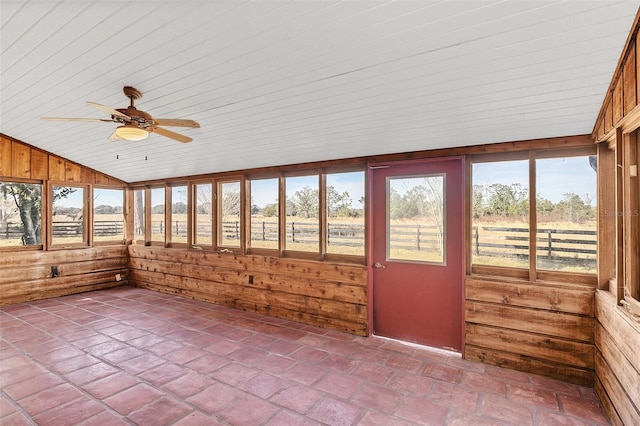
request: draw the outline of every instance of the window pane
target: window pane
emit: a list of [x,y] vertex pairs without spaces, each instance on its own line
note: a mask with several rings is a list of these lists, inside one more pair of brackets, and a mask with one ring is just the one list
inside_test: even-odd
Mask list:
[[212,245],[212,183],[200,184],[195,185],[195,196],[196,200],[195,205],[196,208],[194,222],[194,244],[203,245]]
[[406,178],[388,178],[387,183],[387,259],[399,260],[444,263],[445,259],[444,254],[444,195],[445,175],[431,175]]
[[172,187],[171,200],[172,198],[171,207],[171,242],[176,243],[187,243],[187,186],[177,186]]
[[165,220],[164,214],[165,212],[165,195],[164,188],[151,188],[151,241],[155,241],[164,242]]
[[220,216],[219,245],[223,246],[240,247],[240,231],[241,227],[240,218],[240,181],[226,182],[220,184]]
[[145,192],[144,188],[139,190],[135,190],[134,193],[133,213],[134,217],[134,229],[133,242],[145,242],[145,197]]
[[84,231],[84,188],[80,187],[68,187],[54,186],[52,190],[52,244],[74,244],[86,242]]
[[278,249],[278,240],[279,236],[278,227],[278,179],[273,179],[251,180],[251,225],[250,246],[254,248],[259,248]]
[[473,264],[525,268],[529,268],[529,218],[528,177],[529,171],[528,160],[479,163],[472,164],[472,228],[471,243]]
[[348,173],[327,174],[326,178],[327,232],[327,252],[332,253],[364,256],[364,171]]
[[286,178],[286,249],[291,250],[319,252],[319,190],[318,175],[313,176],[291,177]]
[[42,212],[41,197],[42,199],[42,185],[38,184],[3,182],[0,182],[0,247],[5,246],[38,245],[42,244],[41,216]]
[[124,191],[120,189],[106,189],[94,188],[94,215],[93,219],[94,233],[94,241],[124,241],[124,213],[123,209],[124,203]]
[[596,170],[591,165],[589,156],[574,157],[545,159],[536,160],[536,180],[537,197],[536,201],[537,219],[537,269],[596,273]]

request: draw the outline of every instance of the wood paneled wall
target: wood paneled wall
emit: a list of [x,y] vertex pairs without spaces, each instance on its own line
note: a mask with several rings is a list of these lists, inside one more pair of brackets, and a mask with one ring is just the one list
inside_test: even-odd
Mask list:
[[[128,255],[126,246],[103,247],[49,251],[21,248],[8,251],[3,249],[0,253],[0,305],[54,297],[127,284],[127,267]],[[0,134],[0,180],[25,179],[41,180],[45,185],[48,180],[56,181],[106,185],[124,187],[125,183],[57,156],[29,146],[21,142]],[[58,268],[58,276],[54,278],[50,277],[53,265]],[[116,274],[120,274],[121,280],[116,281]]]
[[[117,286],[127,284],[127,246],[105,246],[93,248],[70,250],[44,251],[40,250],[24,250],[9,252],[1,252],[0,257],[0,305],[55,297]],[[58,276],[53,279],[51,268],[57,266]],[[122,280],[116,281],[116,274],[120,274]]]
[[579,284],[543,283],[512,279],[468,276],[465,283],[466,313],[465,358],[512,369],[533,373],[584,386],[594,386],[594,288]]
[[640,12],[636,17],[628,38],[626,46],[622,54],[595,124],[592,134],[595,141],[603,141],[611,139],[616,129],[624,120],[628,120],[630,116],[640,114],[640,107],[636,108],[640,103],[640,42],[638,34]]
[[23,179],[49,180],[53,181],[83,183],[125,187],[126,183],[63,158],[28,145],[0,133],[0,179],[12,178]]
[[136,286],[269,315],[280,318],[359,335],[367,335],[367,270],[365,266],[353,264],[341,264],[262,256],[211,252],[174,248],[159,248],[131,245],[129,249],[130,279]]
[[[612,423],[616,425],[640,425],[640,318],[617,304],[614,288],[606,290],[606,282],[601,282],[601,289],[596,292],[595,316],[597,320],[594,334],[595,350],[595,388]],[[616,132],[633,131],[640,121],[640,42],[638,38],[640,25],[640,11],[639,11],[620,59],[593,131],[593,138],[599,142],[615,141]],[[608,202],[609,210],[617,210],[613,197],[616,173],[612,172],[605,175],[599,173],[599,207]],[[602,276],[601,281],[607,280],[614,275],[617,268],[615,252],[616,242],[599,244],[599,248],[607,244],[612,250],[608,253],[599,253],[599,270]],[[599,231],[599,238],[615,238],[615,233]],[[602,159],[602,153],[614,155],[603,145],[599,151],[599,164]],[[638,235],[629,235],[630,238],[638,238]],[[618,200],[621,206],[625,204]]]

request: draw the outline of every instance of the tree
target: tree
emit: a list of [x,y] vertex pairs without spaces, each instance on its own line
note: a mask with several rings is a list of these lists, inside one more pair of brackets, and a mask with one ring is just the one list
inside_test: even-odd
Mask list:
[[[287,200],[287,216],[302,216],[306,218],[318,218],[318,205],[319,199],[318,190],[314,189],[309,186],[305,186],[300,190],[295,192],[294,196],[290,199]],[[291,203],[291,211],[289,208],[289,203]]]
[[278,215],[278,204],[276,203],[266,204],[265,206],[262,210],[262,215],[266,217],[277,217]]
[[557,203],[554,210],[558,212],[564,220],[571,222],[582,222],[586,220],[591,220],[595,217],[595,213],[593,209],[590,205],[591,199],[586,195],[586,201],[576,194],[572,192],[570,192],[563,194],[563,200]]
[[488,195],[487,205],[485,214],[509,217],[510,216],[525,216],[528,212],[528,190],[518,183],[514,183],[509,185],[498,183],[489,185],[486,189]]
[[346,191],[341,194],[337,192],[334,186],[331,185],[327,187],[327,217],[346,217],[353,216],[352,211],[352,202],[350,198],[349,193]]

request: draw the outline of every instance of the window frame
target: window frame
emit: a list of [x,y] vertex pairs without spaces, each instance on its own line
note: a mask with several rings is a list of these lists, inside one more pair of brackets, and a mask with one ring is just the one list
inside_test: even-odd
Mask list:
[[[247,220],[245,220],[245,230],[246,240],[245,253],[250,254],[270,256],[279,256],[281,249],[281,234],[280,230],[281,226],[281,222],[280,218],[281,214],[280,202],[281,194],[281,173],[276,174],[260,175],[256,175],[245,177],[245,208],[244,213]],[[278,212],[277,221],[277,231],[278,239],[276,248],[257,248],[251,246],[251,229],[252,225],[251,212],[251,182],[261,180],[276,180],[277,192],[278,197],[277,202],[277,208]]]
[[[220,251],[236,253],[246,253],[247,243],[246,232],[247,214],[246,189],[246,180],[244,175],[233,175],[215,179],[213,180],[213,196],[215,205],[212,211],[212,215],[213,223],[212,227],[213,233],[213,243],[216,250]],[[240,222],[239,227],[240,239],[238,246],[224,245],[221,240],[223,233],[223,202],[222,185],[237,182],[239,185],[239,220]]]
[[[467,275],[478,275],[499,276],[525,280],[532,282],[545,281],[557,281],[588,285],[593,287],[597,286],[598,278],[597,267],[595,273],[569,272],[537,269],[537,233],[538,225],[537,220],[536,197],[530,194],[537,194],[536,164],[535,160],[568,157],[597,155],[597,150],[595,144],[578,147],[564,148],[534,149],[508,152],[474,154],[467,157],[466,171],[467,175],[466,194],[466,247],[465,253]],[[472,263],[472,196],[473,181],[472,166],[476,163],[507,161],[520,161],[528,159],[529,227],[529,266],[525,268],[479,265]],[[596,181],[596,197],[599,192],[597,187],[598,177]],[[596,260],[599,256],[601,251],[597,249]],[[602,206],[598,203],[597,212],[599,212]]]
[[[91,211],[91,220],[92,224],[91,228],[92,242],[92,246],[125,245],[127,241],[126,234],[127,236],[126,203],[126,188],[119,186],[93,185],[91,189],[91,198],[92,202]],[[95,191],[100,189],[105,190],[117,190],[122,191],[122,204],[123,210],[122,214],[123,226],[123,238],[110,240],[96,241],[95,236],[95,206],[93,200],[95,195]]]
[[[171,224],[168,228],[165,234],[165,247],[178,248],[186,248],[190,247],[189,242],[189,238],[191,223],[191,219],[189,211],[189,200],[190,196],[189,183],[182,181],[178,181],[176,182],[167,182],[165,185],[165,206],[169,206],[169,208],[165,208],[165,219],[167,224]],[[173,187],[184,187],[187,200],[186,205],[186,214],[187,223],[186,227],[187,231],[186,242],[174,242],[173,239],[172,229],[173,217]]]
[[[46,248],[51,251],[69,249],[88,248],[93,247],[93,199],[92,201],[93,192],[92,185],[85,183],[57,181],[48,181],[47,186],[47,220],[48,224],[46,232],[47,236]],[[54,187],[71,187],[83,189],[83,218],[87,218],[83,222],[83,241],[79,243],[54,243],[53,236],[53,191]]]
[[[187,209],[188,213],[188,229],[187,244],[190,249],[210,251],[217,249],[216,242],[216,225],[217,217],[215,204],[216,200],[215,183],[213,179],[203,179],[199,180],[190,181],[188,185]],[[197,216],[198,199],[197,190],[198,185],[211,185],[211,223],[210,244],[204,244],[197,242],[197,227],[198,223]]]
[[0,247],[0,252],[14,251],[44,250],[48,243],[48,233],[47,229],[50,223],[48,218],[49,204],[49,199],[48,186],[46,182],[42,180],[17,178],[13,177],[5,177],[0,180],[4,183],[33,184],[41,185],[41,201],[40,224],[40,234],[41,243],[32,245],[4,246]]

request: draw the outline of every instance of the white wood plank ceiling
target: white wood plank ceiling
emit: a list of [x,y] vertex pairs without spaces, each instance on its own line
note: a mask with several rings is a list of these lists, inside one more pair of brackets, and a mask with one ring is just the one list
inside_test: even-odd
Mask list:
[[[223,1],[0,1],[1,106],[0,132],[129,182],[330,159],[590,133],[640,2],[634,1]],[[127,84],[144,93],[135,106],[159,118],[191,118],[202,124],[200,129],[169,128],[194,138],[193,143],[183,144],[155,134],[140,142],[106,141],[116,123],[40,121],[40,116],[110,118],[106,112],[85,104],[88,100],[123,109],[129,102],[121,90]]]

